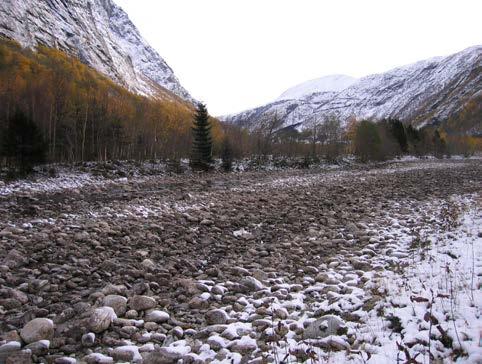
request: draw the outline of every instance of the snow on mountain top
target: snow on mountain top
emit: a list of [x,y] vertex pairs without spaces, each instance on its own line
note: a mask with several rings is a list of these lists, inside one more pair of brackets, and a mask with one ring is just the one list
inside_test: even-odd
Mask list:
[[299,99],[303,97],[314,93],[325,92],[338,92],[343,90],[349,87],[359,80],[351,76],[343,75],[329,75],[323,77],[305,82],[295,86],[285,91],[277,100]]
[[171,99],[173,95],[189,102],[196,102],[180,83],[173,71],[160,55],[142,37],[139,31],[122,9],[111,0],[53,0],[49,1],[27,0],[0,1],[0,36],[15,40],[25,47],[34,48],[40,44],[60,49],[107,76],[115,82],[138,94]]
[[[322,119],[328,115],[336,115],[343,123],[353,116],[359,119],[379,119],[391,117],[412,123],[417,126],[442,122],[460,111],[466,103],[473,99],[479,94],[482,83],[482,74],[480,70],[482,63],[482,46],[477,45],[446,57],[436,57],[393,69],[387,72],[365,76],[346,85],[340,84],[341,91],[330,90],[331,82],[326,82],[326,88],[323,82],[310,81],[288,90],[276,101],[238,114],[225,116],[223,120],[245,127],[254,128],[272,115],[276,115],[283,120],[283,127],[294,126],[303,129],[305,121],[315,118]],[[338,82],[332,82],[336,87]]]

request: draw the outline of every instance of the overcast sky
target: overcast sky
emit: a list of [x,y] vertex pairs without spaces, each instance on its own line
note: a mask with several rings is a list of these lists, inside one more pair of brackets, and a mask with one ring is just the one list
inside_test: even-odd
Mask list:
[[184,87],[197,99],[206,102],[210,113],[216,116],[240,111],[272,101],[288,88],[305,81],[331,74],[344,74],[356,77],[382,72],[392,68],[435,56],[451,54],[473,45],[482,44],[482,0],[405,0],[401,1],[383,0],[184,0],[115,0],[129,15],[144,37],[171,66]]

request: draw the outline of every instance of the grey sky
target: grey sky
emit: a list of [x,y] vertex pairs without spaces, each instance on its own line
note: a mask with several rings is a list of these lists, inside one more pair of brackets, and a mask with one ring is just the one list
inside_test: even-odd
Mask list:
[[357,77],[379,72],[427,58],[454,53],[470,46],[482,43],[482,0],[447,1],[443,0],[407,0],[403,1],[353,0],[326,1],[322,0],[115,0],[129,15],[144,37],[170,65],[182,83],[195,98],[206,102],[211,115],[234,113],[272,101],[288,88],[302,82],[330,74],[345,74]]

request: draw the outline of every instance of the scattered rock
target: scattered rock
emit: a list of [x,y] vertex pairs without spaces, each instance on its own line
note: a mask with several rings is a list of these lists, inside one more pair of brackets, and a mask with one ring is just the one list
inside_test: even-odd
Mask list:
[[[353,312],[370,311],[383,298],[371,292],[373,300],[366,300],[359,291],[382,277],[388,263],[406,257],[405,248],[399,244],[402,231],[416,231],[420,224],[438,224],[430,220],[432,211],[422,209],[428,198],[451,195],[463,191],[473,193],[480,174],[478,165],[470,173],[446,179],[439,177],[456,175],[438,168],[430,169],[431,184],[419,189],[421,171],[379,174],[379,170],[352,172],[363,175],[354,185],[351,170],[344,176],[299,172],[288,171],[237,175],[214,175],[212,185],[192,183],[205,177],[200,175],[173,176],[143,180],[109,181],[108,185],[83,189],[42,193],[27,191],[24,196],[2,196],[0,200],[0,239],[4,248],[0,258],[0,313],[4,330],[0,340],[0,364],[5,364],[8,354],[10,363],[35,362],[64,364],[81,363],[144,362],[148,363],[207,362],[215,356],[220,361],[260,362],[260,353],[270,349],[271,342],[288,333],[294,341],[310,338],[312,344],[324,350],[346,350],[356,346],[354,335],[348,334],[343,320],[364,324]],[[29,342],[18,334],[26,321],[43,317],[53,318],[56,337]],[[36,199],[38,219],[24,217],[17,205],[31,202]],[[404,209],[390,204],[401,192],[407,198]],[[324,305],[311,311],[311,303],[325,300],[334,308],[328,311]],[[141,212],[145,206],[163,214],[146,216]],[[339,315],[324,315],[335,312],[337,305],[345,311]],[[206,185],[216,193],[205,194]],[[305,314],[313,322],[299,320]],[[183,199],[189,190],[189,201]],[[412,215],[418,209],[424,213]],[[93,219],[92,212],[100,215]]]
[[37,318],[30,321],[24,326],[20,332],[21,338],[28,344],[38,341],[43,340],[49,340],[53,338],[54,332],[54,326],[53,322],[49,319],[43,318]]
[[308,339],[312,339],[323,338],[332,335],[340,335],[344,334],[345,325],[342,319],[337,316],[333,315],[326,315],[316,320],[308,325],[303,334],[303,338]]
[[24,349],[30,350],[33,355],[39,356],[47,354],[49,350],[50,346],[50,341],[46,340],[41,340],[27,345]]
[[242,278],[241,284],[246,287],[247,291],[250,292],[255,292],[263,289],[265,287],[264,286],[260,281],[253,277],[247,277],[243,279]]
[[129,346],[123,346],[117,347],[113,350],[111,354],[115,361],[120,361],[132,363],[141,363],[143,359],[142,358],[137,347],[132,345],[127,345]]
[[88,364],[112,364],[114,363],[114,359],[112,357],[99,353],[93,353],[84,357],[83,360]]
[[5,364],[31,364],[33,363],[32,358],[32,353],[28,350],[22,350],[17,352],[16,352],[6,358]]
[[95,334],[93,333],[88,333],[83,335],[81,341],[83,346],[88,347],[90,347],[94,345],[95,343]]
[[57,358],[54,360],[54,364],[77,364],[77,360],[68,356],[63,356],[59,358]]
[[100,333],[108,329],[114,319],[118,318],[117,317],[114,311],[111,307],[102,307],[94,310],[89,320],[89,326],[91,330],[95,333]]
[[232,351],[245,355],[249,354],[257,349],[258,347],[256,343],[256,340],[248,336],[245,336],[240,339],[236,340],[227,347]]
[[169,314],[163,311],[155,310],[154,310],[146,312],[145,321],[149,322],[162,323],[166,322],[169,320],[170,316]]
[[5,363],[6,359],[11,355],[20,351],[21,349],[21,343],[16,341],[12,341],[4,344],[0,346],[0,363]]
[[148,310],[153,308],[157,306],[156,300],[148,296],[136,295],[132,297],[131,297],[128,302],[129,306],[132,310],[139,311],[143,311]]
[[144,359],[143,364],[174,364],[178,362],[182,357],[182,355],[168,348],[163,347],[158,350],[148,353],[143,357]]
[[142,266],[147,269],[155,269],[156,265],[151,259],[144,259],[141,263]]
[[7,254],[4,260],[4,263],[7,267],[12,268],[18,268],[26,264],[28,260],[25,256],[15,249],[11,249]]
[[61,358],[57,358],[54,360],[54,364],[77,364],[77,360],[75,358],[69,357],[59,357]]
[[209,311],[205,314],[205,318],[208,325],[219,325],[226,324],[229,318],[228,314],[223,310],[219,309],[214,309]]
[[109,295],[103,298],[103,305],[109,307],[113,308],[114,311],[117,316],[122,316],[126,313],[127,307],[127,298],[124,297],[119,295]]

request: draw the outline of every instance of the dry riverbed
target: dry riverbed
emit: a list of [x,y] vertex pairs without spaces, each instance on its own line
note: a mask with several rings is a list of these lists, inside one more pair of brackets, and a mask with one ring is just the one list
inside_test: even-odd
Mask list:
[[440,161],[431,160],[391,163],[372,168],[352,166],[348,169],[300,171],[296,170],[226,174],[108,178],[73,172],[56,178],[0,186],[0,363],[53,363],[261,363],[265,362],[406,363],[451,362],[481,363],[482,357],[481,339],[482,221],[481,211],[482,161],[476,159]]

